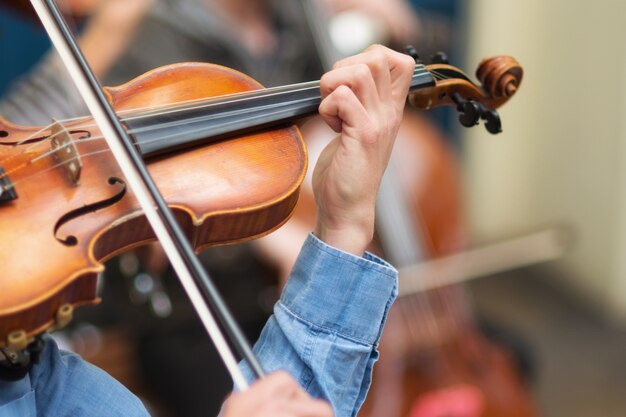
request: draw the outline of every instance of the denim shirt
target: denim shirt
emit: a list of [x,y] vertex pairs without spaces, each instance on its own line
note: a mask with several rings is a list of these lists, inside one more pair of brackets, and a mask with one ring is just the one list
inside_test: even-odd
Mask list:
[[[397,273],[389,264],[370,254],[357,257],[330,247],[310,234],[304,245],[287,284],[254,349],[265,369],[270,372],[280,369],[288,371],[313,396],[326,399],[331,403],[336,417],[354,417],[363,402],[371,381],[372,367],[378,356],[376,349],[387,312],[397,293]],[[12,383],[0,381],[0,417],[20,417],[147,416],[148,412],[139,399],[106,373],[73,354],[60,351],[52,339],[48,339],[41,360],[24,379]],[[244,363],[241,367],[251,380],[250,368]]]

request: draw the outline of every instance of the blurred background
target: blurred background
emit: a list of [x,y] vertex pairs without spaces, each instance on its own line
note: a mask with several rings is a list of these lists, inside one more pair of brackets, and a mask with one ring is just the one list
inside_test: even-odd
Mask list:
[[[372,250],[382,253],[400,269],[402,296],[390,314],[370,395],[361,415],[374,417],[623,416],[626,412],[626,177],[626,25],[626,2],[603,0],[590,4],[563,1],[347,0],[67,0],[61,3],[94,69],[105,85],[118,85],[161,65],[185,61],[213,62],[237,69],[270,86],[318,79],[333,61],[379,42],[399,49],[412,43],[426,64],[437,50],[446,52],[448,60],[471,76],[483,58],[501,54],[514,56],[524,67],[524,79],[518,93],[500,111],[504,132],[494,137],[481,126],[461,128],[454,108],[425,113],[408,109],[394,162],[385,183],[378,214],[377,241]],[[104,303],[96,308],[83,308],[70,328],[56,335],[66,348],[75,350],[114,375],[142,397],[155,416],[214,415],[231,385],[159,249],[151,246],[110,261],[101,284]],[[26,1],[1,0],[0,13],[0,117],[17,124],[40,125],[85,114],[85,110]],[[250,338],[254,340],[271,310],[299,246],[314,219],[306,186],[298,210],[286,227],[253,244],[208,249],[201,256]],[[301,126],[313,160],[331,136],[314,118]]]

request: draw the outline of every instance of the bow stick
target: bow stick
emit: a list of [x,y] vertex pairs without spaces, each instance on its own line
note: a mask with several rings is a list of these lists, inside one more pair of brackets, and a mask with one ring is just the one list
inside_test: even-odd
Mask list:
[[[264,372],[259,362],[194,252],[190,243],[175,219],[171,211],[150,175],[142,159],[104,94],[102,88],[85,59],[74,37],[63,18],[54,0],[30,0],[46,31],[107,142],[110,149],[162,246],[178,277],[230,374],[236,387],[240,390],[246,390],[249,385],[237,363],[234,353],[226,340],[226,336],[242,356],[248,362],[257,378],[264,377]],[[226,334],[223,333],[214,316],[218,318]]]

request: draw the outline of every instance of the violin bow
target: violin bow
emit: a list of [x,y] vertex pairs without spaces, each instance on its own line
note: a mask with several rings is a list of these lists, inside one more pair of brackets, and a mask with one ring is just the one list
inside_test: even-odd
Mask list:
[[[256,377],[261,379],[265,374],[259,361],[194,252],[192,246],[175,219],[171,211],[149,173],[145,164],[107,99],[100,84],[91,70],[58,8],[54,0],[30,0],[52,42],[95,120],[110,149],[162,246],[178,277],[233,380],[236,387],[240,390],[246,390],[249,385],[238,364],[227,338],[243,358],[247,361]],[[215,317],[219,320],[225,331],[221,329]]]

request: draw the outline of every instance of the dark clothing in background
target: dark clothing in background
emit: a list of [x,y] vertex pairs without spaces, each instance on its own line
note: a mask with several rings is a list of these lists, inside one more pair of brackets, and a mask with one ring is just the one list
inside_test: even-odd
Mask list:
[[108,78],[113,84],[118,84],[156,67],[172,63],[190,61],[207,62],[219,64],[239,70],[267,86],[286,84],[318,78],[321,74],[321,68],[308,30],[296,2],[292,0],[272,1],[272,16],[278,36],[278,44],[276,50],[265,56],[253,55],[237,41],[238,26],[218,8],[209,8],[204,0],[162,0],[143,24],[132,45]]

